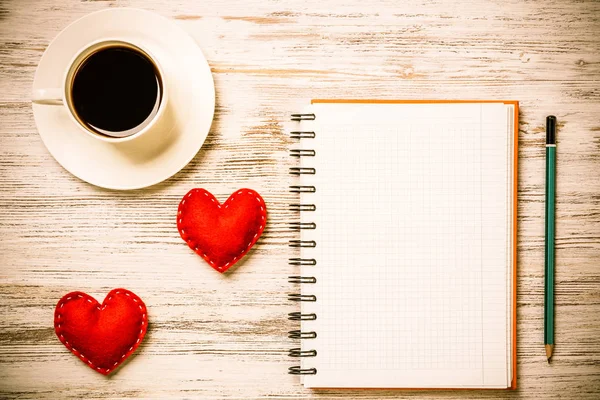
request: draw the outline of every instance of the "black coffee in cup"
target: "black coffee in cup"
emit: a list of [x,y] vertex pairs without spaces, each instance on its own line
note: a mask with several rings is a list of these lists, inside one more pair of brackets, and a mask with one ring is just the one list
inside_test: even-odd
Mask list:
[[73,76],[71,96],[72,105],[77,117],[81,123],[98,133],[109,136],[122,137],[136,133],[153,118],[157,111],[161,102],[162,80],[157,68],[151,58],[138,49],[124,46],[114,45],[109,47],[99,49],[86,58],[80,65]]

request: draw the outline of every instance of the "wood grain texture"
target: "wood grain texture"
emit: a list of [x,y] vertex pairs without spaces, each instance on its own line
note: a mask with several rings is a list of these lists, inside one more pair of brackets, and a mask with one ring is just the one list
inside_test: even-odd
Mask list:
[[[420,0],[368,2],[360,1],[160,1],[2,0],[0,10],[0,398],[127,398],[386,398],[600,398],[600,3],[596,1],[566,1],[476,0],[465,2]],[[295,308],[285,298],[292,289],[285,278],[298,271],[287,265],[289,232],[286,223],[298,217],[286,208],[295,198],[285,190],[295,179],[288,177],[289,113],[300,109],[312,98],[517,99],[521,104],[519,193],[518,270],[518,390],[461,392],[306,390],[288,372],[287,349],[298,344],[287,338],[287,331],[298,327],[285,316]],[[49,155],[36,132],[29,97],[36,65],[50,40],[70,22],[90,12],[116,6],[140,7],[168,16],[193,36],[206,55],[214,75],[217,94],[216,116],[205,146],[185,169],[167,181],[145,190],[118,192],[99,189],[70,176]],[[71,290],[82,290],[101,300],[114,287],[126,287],[140,296],[148,306],[150,322],[147,338],[128,363],[108,379],[84,367],[55,337],[52,326],[53,309],[62,295]],[[269,209],[269,220],[263,238],[233,273],[220,276],[189,250],[177,233],[175,215],[180,197],[193,187],[204,187],[223,201],[237,188],[249,187],[261,192]],[[551,113],[558,117],[556,348],[552,365],[546,364],[543,344],[544,118]]]

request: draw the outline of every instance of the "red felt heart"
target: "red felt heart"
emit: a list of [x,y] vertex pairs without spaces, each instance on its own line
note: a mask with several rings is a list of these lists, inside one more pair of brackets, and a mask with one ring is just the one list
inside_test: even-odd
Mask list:
[[182,238],[189,246],[193,250],[203,258],[217,271],[223,273],[236,263],[249,251],[259,238],[264,230],[266,222],[266,206],[264,200],[256,191],[249,189],[240,189],[234,193],[221,205],[211,193],[203,189],[196,188],[190,191],[185,195],[180,203],[178,211],[177,226]]
[[98,372],[107,375],[115,369],[136,350],[146,333],[147,325],[147,315],[146,306],[138,296],[125,289],[114,289],[107,296],[101,305],[92,297],[82,292],[72,292],[67,294],[58,302],[55,312],[54,324],[56,333],[61,342],[74,354],[90,367]]

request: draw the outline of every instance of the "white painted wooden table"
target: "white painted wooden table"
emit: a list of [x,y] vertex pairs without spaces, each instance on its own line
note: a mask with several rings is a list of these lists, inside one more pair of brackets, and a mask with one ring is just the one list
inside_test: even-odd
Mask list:
[[[3,0],[0,9],[0,398],[94,398],[98,397],[209,398],[387,398],[600,397],[600,3],[596,1],[522,1],[518,0],[457,2],[421,0],[371,2],[359,1],[142,1]],[[289,116],[314,97],[438,99],[452,98],[513,99],[521,101],[519,197],[518,391],[441,392],[304,390],[296,377],[287,375],[287,349],[297,344],[285,335],[297,326],[285,317],[295,307],[287,303],[287,276],[297,271],[287,265],[289,233],[286,222],[296,218],[286,207],[295,198],[285,190],[293,180],[287,175]],[[168,181],[146,190],[117,192],[99,189],[70,176],[48,154],[35,130],[29,96],[36,65],[50,40],[67,24],[89,12],[118,5],[150,9],[173,19],[194,37],[211,64],[217,91],[216,117],[204,148],[184,170]],[[52,318],[57,300],[69,290],[83,290],[100,300],[114,287],[126,287],[142,297],[149,308],[150,326],[144,343],[130,361],[108,379],[83,366],[54,336]],[[257,246],[233,273],[220,276],[189,250],[176,231],[175,214],[180,197],[192,187],[206,187],[222,201],[238,187],[251,187],[263,194],[270,212],[267,228]],[[559,118],[557,226],[556,346],[553,364],[546,364],[543,346],[544,117],[553,112]]]

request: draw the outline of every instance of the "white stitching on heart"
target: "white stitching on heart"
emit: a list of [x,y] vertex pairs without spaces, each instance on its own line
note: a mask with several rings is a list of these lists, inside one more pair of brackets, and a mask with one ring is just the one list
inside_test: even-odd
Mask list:
[[[216,266],[214,262],[203,252],[196,246],[192,247],[191,243],[192,239],[184,239],[190,248],[191,248],[214,268],[220,271],[222,271],[234,263],[239,259],[245,255],[256,242],[258,239],[258,234],[257,232],[249,243],[246,249],[223,266]],[[256,195],[255,198],[259,204],[261,212],[261,221],[263,221],[259,228],[260,234],[263,231],[266,211],[266,205],[264,205],[264,201],[259,196],[257,192],[251,190],[247,190],[247,194],[252,195]],[[185,197],[189,198],[193,194],[201,191],[205,196],[210,197],[209,192],[203,189],[197,188],[193,189],[187,194],[179,205],[178,216],[182,216],[183,212],[182,208],[185,204]],[[183,218],[179,218],[178,223],[178,228],[182,237],[185,235],[185,230],[180,227],[183,222]],[[234,194],[225,202],[234,202],[236,193],[238,195],[243,194],[243,190],[240,190]],[[221,205],[214,197],[210,198],[212,202],[217,204],[220,209]],[[226,204],[224,208],[229,207]]]
[[[63,328],[61,323],[55,323],[55,329],[60,341],[74,354],[90,365],[93,368],[101,372],[103,371],[103,368],[95,366],[88,358],[79,351],[70,345],[62,333]],[[125,358],[136,350],[144,335],[144,329],[142,328],[139,333],[138,338],[135,344],[129,348],[127,352],[121,356],[121,360],[114,363],[112,367],[104,369],[106,374],[107,374],[114,370]],[[122,289],[127,297],[134,300],[137,304],[138,301],[143,304],[139,298],[133,293],[126,290]],[[67,302],[73,300],[73,296],[68,296],[65,300],[60,303],[58,309],[62,309]],[[141,327],[145,326],[146,318],[146,314],[144,311],[142,315]],[[106,308],[108,302],[112,301],[113,295],[110,295],[102,308],[102,309]],[[64,319],[61,313],[56,314],[56,319],[59,320]],[[80,293],[74,299],[79,299],[83,297]],[[141,304],[138,304],[140,310],[145,311]],[[90,297],[88,295],[87,301],[92,303]],[[115,294],[120,294],[120,291],[116,291]]]

